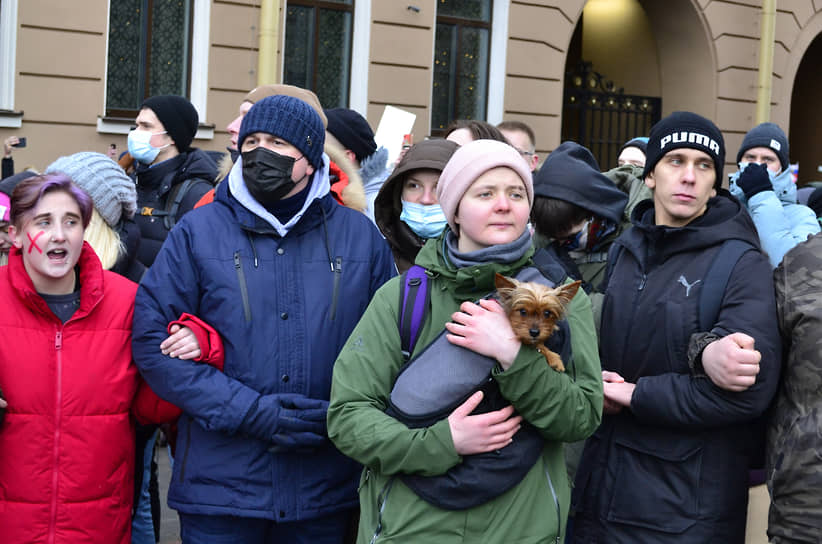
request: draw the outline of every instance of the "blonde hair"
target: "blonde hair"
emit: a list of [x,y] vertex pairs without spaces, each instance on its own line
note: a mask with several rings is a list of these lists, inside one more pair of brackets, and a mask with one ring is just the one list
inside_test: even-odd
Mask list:
[[120,254],[125,252],[125,248],[121,241],[119,234],[110,227],[103,219],[95,208],[92,213],[91,221],[85,231],[84,238],[91,246],[100,259],[102,266],[105,270],[110,270],[115,264]]

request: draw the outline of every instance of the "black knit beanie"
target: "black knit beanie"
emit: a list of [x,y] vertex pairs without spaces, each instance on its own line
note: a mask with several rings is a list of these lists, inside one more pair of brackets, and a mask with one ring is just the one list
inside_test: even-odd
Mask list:
[[179,152],[183,153],[189,150],[193,139],[197,131],[199,121],[198,114],[191,102],[181,96],[173,95],[159,95],[148,98],[142,103],[141,108],[147,108],[153,111],[174,143]]
[[266,97],[254,104],[244,117],[241,124],[238,141],[241,149],[243,142],[248,135],[257,132],[264,132],[283,139],[301,151],[310,164],[316,169],[321,168],[325,133],[322,121],[317,112],[307,103],[300,99],[291,96],[281,95],[275,95]]
[[355,154],[357,161],[361,162],[374,153],[377,149],[373,131],[365,118],[354,110],[343,108],[325,109],[328,122],[327,130],[347,149],[351,150]]
[[777,125],[773,123],[767,122],[760,124],[749,131],[745,136],[737,156],[737,162],[741,161],[743,156],[746,151],[755,147],[765,147],[771,149],[778,156],[781,166],[781,171],[785,171],[789,166],[789,144],[786,136],[783,130]]
[[716,125],[711,121],[697,114],[690,112],[677,111],[662,119],[651,128],[646,151],[646,163],[642,177],[647,177],[665,154],[672,150],[680,148],[690,148],[705,152],[713,159],[716,174],[715,187],[721,187],[725,158],[725,149],[723,135]]

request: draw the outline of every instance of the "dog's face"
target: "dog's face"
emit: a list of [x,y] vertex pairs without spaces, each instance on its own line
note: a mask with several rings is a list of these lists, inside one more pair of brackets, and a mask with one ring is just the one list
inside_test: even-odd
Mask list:
[[514,332],[523,343],[534,344],[542,343],[552,334],[556,327],[556,323],[562,318],[569,303],[575,295],[581,283],[577,281],[557,288],[551,288],[535,282],[521,282],[496,273],[495,282],[500,303],[507,313]]

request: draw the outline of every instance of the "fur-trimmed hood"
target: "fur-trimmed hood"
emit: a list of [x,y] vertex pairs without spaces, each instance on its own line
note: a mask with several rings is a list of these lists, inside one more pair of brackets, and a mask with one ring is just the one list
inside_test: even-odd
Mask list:
[[[326,141],[324,150],[334,164],[336,164],[348,177],[348,182],[342,190],[340,195],[343,205],[354,210],[365,213],[367,205],[362,180],[355,165],[350,161],[341,147],[337,146],[330,142]],[[227,178],[234,164],[230,153],[226,152],[218,163],[218,174],[216,179],[218,184]]]

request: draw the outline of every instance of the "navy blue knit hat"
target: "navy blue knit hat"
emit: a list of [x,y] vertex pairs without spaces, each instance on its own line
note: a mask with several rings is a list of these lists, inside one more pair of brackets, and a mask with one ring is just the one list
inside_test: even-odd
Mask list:
[[672,150],[680,148],[689,148],[701,151],[709,155],[713,161],[716,174],[715,187],[721,187],[725,158],[725,148],[723,135],[716,125],[711,121],[697,114],[690,112],[677,111],[657,122],[651,129],[646,151],[646,162],[643,174],[644,179],[650,173],[665,154]]
[[789,146],[787,138],[783,130],[777,125],[773,123],[767,122],[760,124],[749,131],[745,136],[737,156],[737,162],[741,161],[743,156],[746,151],[755,147],[765,147],[771,149],[778,156],[781,166],[781,171],[785,171],[789,166]]
[[141,104],[141,109],[146,108],[151,109],[162,124],[170,138],[174,141],[175,145],[180,153],[188,151],[192,141],[197,132],[199,120],[197,111],[190,101],[181,96],[173,95],[158,95],[147,99]]
[[357,161],[361,162],[374,153],[377,149],[373,131],[365,118],[354,110],[342,108],[324,110],[328,121],[328,131],[347,149],[351,150],[355,154]]
[[325,133],[323,123],[319,115],[309,104],[295,97],[283,95],[276,95],[267,97],[254,104],[242,120],[238,141],[241,149],[243,142],[248,135],[257,132],[264,132],[283,139],[301,151],[309,163],[315,168],[321,167]]

